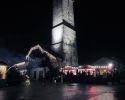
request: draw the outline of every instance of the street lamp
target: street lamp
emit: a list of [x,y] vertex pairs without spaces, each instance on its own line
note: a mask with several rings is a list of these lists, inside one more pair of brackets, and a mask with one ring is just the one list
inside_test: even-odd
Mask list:
[[113,69],[113,63],[109,63],[108,66],[109,69]]
[[108,66],[111,67],[114,65],[111,63],[109,63]]
[[110,74],[113,70],[113,65],[114,64],[110,63],[108,65],[108,72],[110,72]]

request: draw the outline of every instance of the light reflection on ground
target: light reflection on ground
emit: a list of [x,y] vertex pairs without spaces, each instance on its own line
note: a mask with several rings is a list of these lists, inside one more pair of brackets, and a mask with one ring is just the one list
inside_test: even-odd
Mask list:
[[71,99],[72,100],[74,97],[75,96],[82,93],[82,91],[78,89],[78,87],[79,89],[78,84],[73,84],[69,86],[67,85],[65,85],[62,90],[62,94],[64,98],[66,98],[70,100]]
[[96,85],[92,85],[74,84],[47,84],[44,86],[40,83],[32,83],[31,86],[25,87],[24,86],[12,87],[4,88],[0,90],[0,100],[125,100],[125,96],[124,94],[125,90],[125,86],[110,86]]
[[[74,84],[70,85],[70,86],[68,85],[64,86],[62,91],[63,97],[65,100],[76,100],[73,98],[77,98],[79,100],[116,100],[115,97],[114,93],[116,92],[113,87],[107,86],[87,86],[84,88],[83,89],[79,87],[79,86],[78,84],[72,85]],[[83,97],[83,99],[80,98]]]
[[87,100],[104,100],[102,99],[107,100],[115,100],[114,95],[114,93],[111,87],[110,90],[108,87],[108,89],[105,87],[97,87],[93,86],[91,87],[90,88],[88,92],[88,94],[95,94],[91,97],[90,95],[90,98]]

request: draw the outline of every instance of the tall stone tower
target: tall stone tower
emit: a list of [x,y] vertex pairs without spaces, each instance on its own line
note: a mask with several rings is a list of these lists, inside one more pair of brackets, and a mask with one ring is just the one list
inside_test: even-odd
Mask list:
[[71,0],[53,0],[53,19],[52,36],[52,49],[56,52],[62,55],[64,59],[64,65],[75,66],[79,65],[78,64],[77,50],[76,41],[76,34],[74,26],[74,19],[73,2],[75,1]]

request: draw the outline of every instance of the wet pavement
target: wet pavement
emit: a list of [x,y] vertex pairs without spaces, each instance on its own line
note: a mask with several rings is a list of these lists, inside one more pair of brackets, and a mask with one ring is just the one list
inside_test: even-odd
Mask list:
[[38,82],[34,83],[33,83],[29,86],[22,86],[8,87],[0,89],[0,100],[125,100],[125,86],[118,86],[94,85],[74,84],[49,84],[43,85],[40,83],[36,83]]

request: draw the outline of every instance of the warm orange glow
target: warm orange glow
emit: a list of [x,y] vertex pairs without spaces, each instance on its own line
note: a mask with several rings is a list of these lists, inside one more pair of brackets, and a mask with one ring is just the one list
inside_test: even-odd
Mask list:
[[7,66],[5,65],[0,65],[0,69],[1,79],[6,79]]

